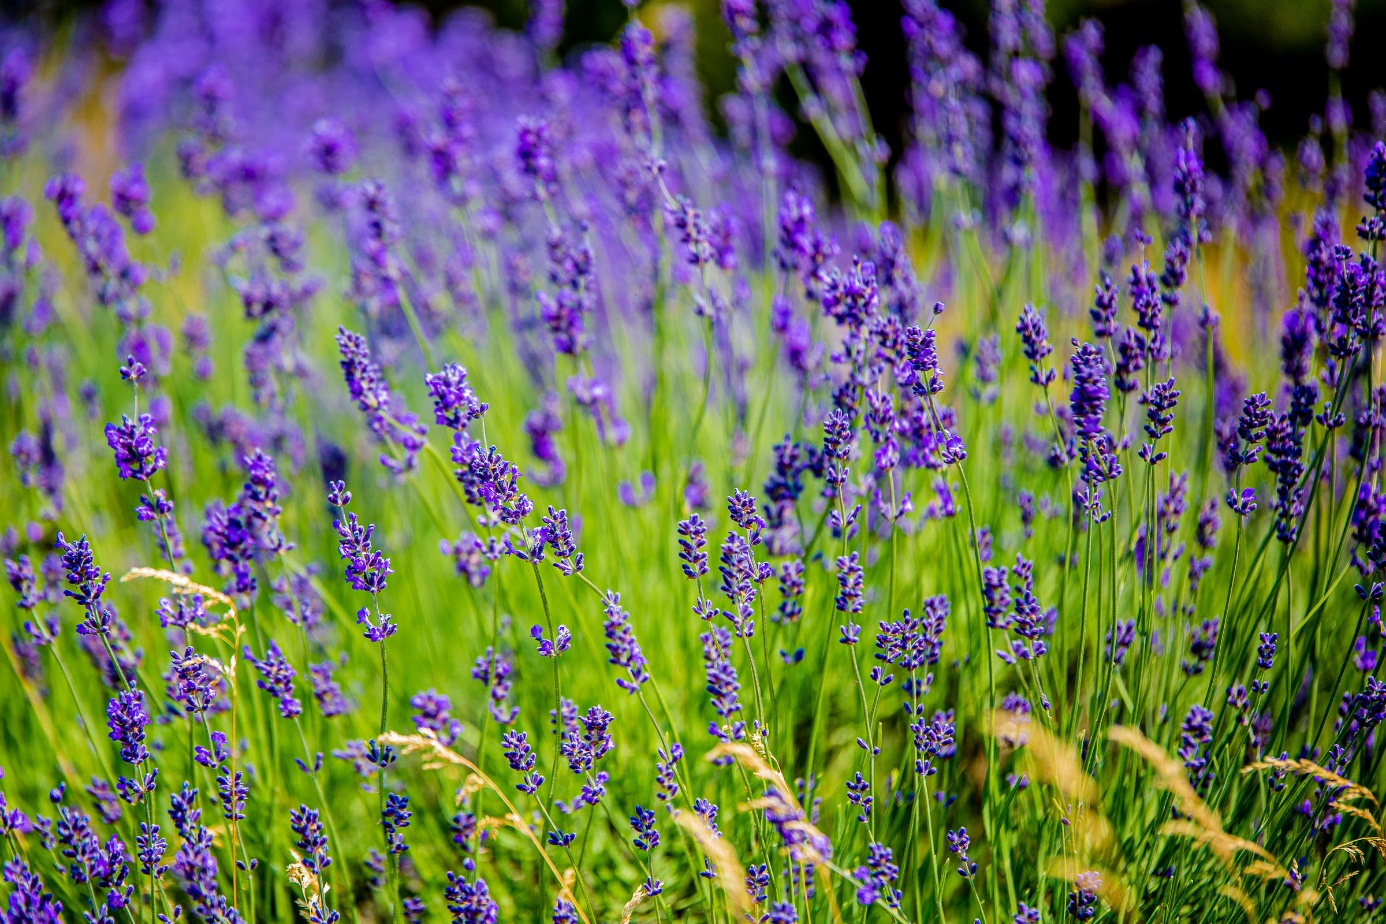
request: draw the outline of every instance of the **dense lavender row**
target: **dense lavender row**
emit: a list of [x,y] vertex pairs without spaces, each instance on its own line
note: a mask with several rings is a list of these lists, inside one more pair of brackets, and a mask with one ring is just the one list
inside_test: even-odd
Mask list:
[[[1386,882],[1378,804],[1386,682],[1380,681],[1386,530],[1380,349],[1386,330],[1386,94],[1353,113],[1338,90],[1353,34],[1352,0],[1332,0],[1325,107],[1290,158],[1257,127],[1268,99],[1236,97],[1209,12],[1192,0],[1183,9],[1202,112],[1166,112],[1161,49],[1141,48],[1123,80],[1108,76],[1097,22],[1056,38],[1040,0],[996,1],[984,61],[934,0],[904,0],[910,66],[908,148],[892,155],[870,124],[852,18],[842,0],[722,0],[738,70],[735,93],[708,101],[695,77],[693,17],[675,4],[636,8],[612,45],[559,54],[563,0],[535,0],[523,34],[464,10],[439,23],[380,1],[110,2],[56,35],[12,23],[0,32],[0,325],[5,654],[0,690],[4,922],[494,921],[925,922],[1372,920]],[[1070,79],[1082,105],[1077,148],[1049,147],[1047,90]],[[800,131],[828,151],[829,178],[786,153]]]

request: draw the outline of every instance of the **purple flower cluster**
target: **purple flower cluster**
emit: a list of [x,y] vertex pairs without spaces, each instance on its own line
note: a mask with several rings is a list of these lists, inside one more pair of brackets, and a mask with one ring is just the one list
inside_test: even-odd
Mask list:
[[[671,4],[647,5],[600,35],[567,35],[563,0],[535,0],[519,32],[463,9],[433,22],[407,5],[249,1],[200,9],[109,0],[56,37],[35,20],[0,37],[0,362],[7,374],[4,557],[14,698],[6,753],[24,798],[49,791],[49,814],[0,798],[5,921],[153,919],[237,924],[283,913],[285,896],[258,863],[282,860],[306,920],[552,920],[717,917],[715,881],[738,919],[773,924],[834,918],[843,893],[878,920],[1158,918],[1173,907],[1242,908],[1257,920],[1377,907],[1382,861],[1371,793],[1381,789],[1386,545],[1386,391],[1378,359],[1386,333],[1386,94],[1362,96],[1351,0],[1322,9],[1329,91],[1290,160],[1278,109],[1223,60],[1212,12],[1191,0],[1180,11],[1188,53],[1142,46],[1126,66],[1111,10],[1056,33],[1043,0],[993,0],[976,37],[938,0],[901,2],[907,112],[899,151],[872,124],[881,111],[846,0],[721,0],[733,75],[708,99],[704,22]],[[1255,846],[1263,887],[1229,886],[1234,868],[1159,838],[1216,816],[1227,839]],[[85,102],[99,97],[121,160],[85,179]],[[1157,857],[1143,885],[1092,840],[1092,800],[1073,787],[1101,790],[1103,824],[1126,859]],[[1192,786],[1152,814],[1139,801],[1169,775],[1155,753],[1169,754]],[[139,495],[133,522],[109,509],[119,485]],[[187,510],[200,509],[199,544],[184,543]],[[1203,100],[1165,99],[1191,77]],[[334,543],[344,581],[322,581]],[[396,639],[399,607],[419,630]],[[317,794],[278,805],[282,787]]]

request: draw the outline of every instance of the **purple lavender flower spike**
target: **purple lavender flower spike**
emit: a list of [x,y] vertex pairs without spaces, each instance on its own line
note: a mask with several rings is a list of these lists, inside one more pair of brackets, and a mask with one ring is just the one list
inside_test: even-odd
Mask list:
[[537,644],[537,652],[541,657],[556,658],[568,650],[571,645],[572,635],[565,625],[559,625],[554,631],[553,638],[547,637],[542,626],[534,625],[531,629],[530,634]]
[[451,747],[463,730],[462,723],[450,715],[451,703],[450,698],[431,689],[415,694],[408,703],[418,712],[412,717],[416,728],[433,732],[444,746]]
[[[380,456],[380,463],[394,474],[401,475],[414,470],[427,430],[414,415],[393,405],[391,392],[380,368],[372,358],[365,337],[340,327],[336,338],[341,356],[340,364],[349,394],[366,417],[368,426],[375,439],[388,449]],[[400,453],[397,457],[387,450],[394,450]]]
[[129,221],[132,229],[136,234],[145,235],[153,230],[155,223],[154,216],[148,208],[151,196],[149,187],[144,175],[143,165],[139,162],[133,162],[126,167],[115,170],[110,178],[110,189],[114,210]]
[[263,659],[257,659],[248,645],[244,647],[243,654],[246,660],[259,671],[261,678],[257,680],[257,686],[269,693],[277,699],[281,717],[290,719],[298,717],[302,711],[301,702],[294,697],[293,682],[296,672],[284,656],[276,641],[270,640]]
[[155,442],[157,431],[152,417],[148,414],[140,414],[135,421],[123,415],[121,424],[107,424],[105,431],[107,443],[113,452],[119,474],[122,479],[147,481],[166,466],[167,458],[166,450]]

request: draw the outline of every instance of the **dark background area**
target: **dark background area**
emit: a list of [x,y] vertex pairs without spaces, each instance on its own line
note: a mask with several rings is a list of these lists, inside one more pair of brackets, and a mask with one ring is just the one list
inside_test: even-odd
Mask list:
[[[1205,0],[1217,23],[1221,44],[1220,66],[1232,79],[1237,98],[1250,99],[1259,89],[1267,92],[1272,103],[1261,124],[1271,143],[1291,151],[1308,129],[1311,115],[1322,112],[1330,81],[1323,51],[1330,0]],[[1131,56],[1141,46],[1155,44],[1163,50],[1167,114],[1171,120],[1206,112],[1206,103],[1193,83],[1180,0],[1051,0],[1047,10],[1058,44],[1085,16],[1097,19],[1104,26],[1106,48],[1102,60],[1108,84],[1127,81]],[[907,118],[907,66],[899,0],[850,0],[859,42],[869,61],[861,80],[876,127],[898,157]],[[1369,128],[1367,101],[1370,90],[1386,87],[1386,0],[1358,0],[1349,66],[1342,76],[1342,88],[1358,128]],[[684,0],[699,28],[699,66],[707,88],[709,113],[717,120],[715,98],[733,88],[735,63],[727,49],[730,38],[720,20],[718,0]],[[561,52],[570,52],[592,42],[608,42],[625,21],[626,12],[620,0],[568,0],[566,37]],[[1077,138],[1079,111],[1077,97],[1060,52],[1054,63],[1055,78],[1050,88],[1049,140],[1057,148],[1070,148]],[[986,0],[940,0],[965,27],[967,45],[985,61],[988,41]],[[504,25],[521,29],[527,14],[526,0],[478,0]],[[796,144],[799,153],[827,164],[827,157],[811,131],[800,131]],[[444,0],[424,0],[435,17],[458,5]]]

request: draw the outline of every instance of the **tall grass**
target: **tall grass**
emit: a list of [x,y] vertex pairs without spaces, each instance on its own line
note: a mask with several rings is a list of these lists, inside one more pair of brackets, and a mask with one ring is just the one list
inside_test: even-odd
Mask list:
[[[714,922],[1371,919],[1381,890],[1379,612],[1386,519],[1380,484],[1386,147],[1332,119],[1301,148],[1294,177],[1218,73],[1201,6],[1186,11],[1208,113],[1169,123],[1144,52],[1131,88],[1106,85],[1088,24],[1063,46],[1083,105],[1082,142],[1069,153],[1042,144],[1054,39],[1035,4],[997,6],[987,65],[955,43],[951,16],[919,0],[905,4],[913,71],[911,146],[888,173],[861,95],[844,6],[723,4],[741,69],[726,141],[711,133],[691,70],[689,19],[667,6],[635,13],[614,46],[557,59],[549,5],[517,36],[466,13],[428,34],[407,9],[164,11],[144,25],[120,2],[66,36],[5,32],[4,198],[2,471],[8,618],[0,695],[7,920],[501,920]],[[841,205],[828,206],[824,181],[784,152],[782,89],[829,152]]]

